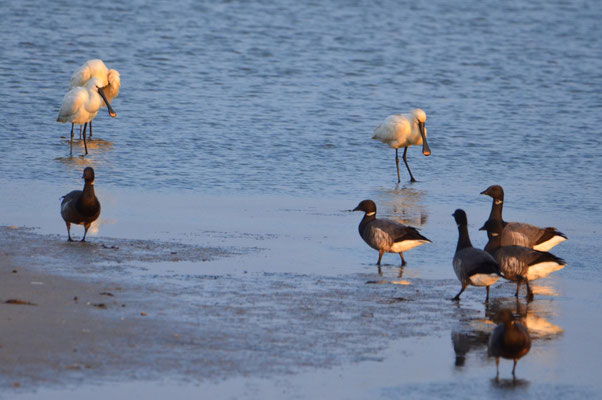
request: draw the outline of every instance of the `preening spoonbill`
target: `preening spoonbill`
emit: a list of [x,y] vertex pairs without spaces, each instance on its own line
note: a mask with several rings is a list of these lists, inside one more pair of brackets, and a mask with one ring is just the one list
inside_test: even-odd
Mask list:
[[513,359],[514,363],[512,373],[514,379],[516,379],[515,371],[518,360],[529,352],[531,345],[531,339],[527,328],[522,324],[515,322],[511,310],[505,309],[499,312],[496,319],[501,322],[494,330],[491,335],[488,344],[488,353],[496,358],[496,367],[497,369],[496,380],[499,379],[499,358]]
[[[72,73],[69,90],[79,86],[84,86],[88,81],[94,77],[100,78],[104,82],[106,82],[103,88],[104,94],[108,102],[103,101],[102,106],[104,109],[109,104],[118,96],[121,84],[120,79],[120,75],[118,71],[113,69],[108,69],[102,60],[98,59],[92,59],[94,60],[89,60]],[[90,132],[90,136],[92,136],[92,121],[89,122]]]
[[[527,223],[511,222],[507,222],[503,221],[502,216],[504,197],[504,192],[502,187],[498,185],[492,185],[480,194],[489,196],[493,198],[492,206],[489,218],[486,223],[494,220],[499,220],[503,227],[501,238],[501,246],[516,245],[532,248],[541,251],[547,251],[559,243],[568,239],[565,234],[552,227],[541,228]],[[486,230],[485,224],[480,230]],[[491,235],[488,231],[488,238],[491,239]]]
[[490,237],[491,238],[484,249],[493,256],[500,265],[501,272],[504,278],[517,283],[517,287],[515,295],[518,298],[521,283],[525,282],[527,289],[527,298],[529,301],[533,299],[533,293],[528,282],[545,277],[553,272],[562,269],[566,266],[566,262],[562,259],[548,252],[540,251],[525,247],[516,245],[502,246],[501,244],[503,225],[501,220],[492,220],[486,222],[485,227]]
[[404,147],[403,159],[411,178],[411,182],[416,182],[407,163],[406,154],[409,146],[422,144],[423,148],[423,154],[428,157],[431,153],[427,140],[427,129],[425,128],[426,114],[422,109],[413,109],[410,115],[400,114],[395,114],[388,117],[375,129],[372,139],[379,140],[396,150],[396,161],[398,180],[400,184],[400,179],[398,149]]
[[489,287],[500,279],[501,273],[499,264],[490,254],[484,251],[473,247],[470,240],[468,229],[467,217],[465,211],[458,209],[452,214],[456,222],[459,234],[457,246],[453,261],[454,272],[461,283],[461,291],[452,299],[459,302],[461,293],[470,285],[486,287],[486,303],[489,299]]
[[389,219],[376,219],[376,206],[373,200],[363,200],[353,211],[361,211],[365,212],[364,216],[359,225],[359,233],[363,240],[371,247],[379,252],[379,257],[377,263],[380,272],[380,264],[382,257],[385,252],[394,253],[399,253],[402,261],[401,267],[407,264],[403,256],[403,251],[407,251],[420,245],[431,242],[430,240],[423,236],[414,228]]
[[64,96],[57,120],[63,123],[72,122],[71,133],[71,155],[72,153],[73,131],[73,124],[84,124],[84,136],[85,154],[88,154],[85,134],[86,126],[97,114],[102,104],[103,98],[107,105],[110,115],[115,116],[116,114],[107,100],[103,92],[103,81],[99,78],[93,76],[84,86],[74,87]]
[[84,225],[85,232],[81,241],[84,242],[88,230],[91,224],[99,217],[101,209],[100,203],[95,195],[94,186],[95,173],[92,167],[85,167],[82,178],[85,180],[83,191],[79,190],[74,190],[62,197],[61,208],[61,215],[66,224],[68,232],[68,241],[72,241],[70,234],[70,228],[72,223],[77,224]]

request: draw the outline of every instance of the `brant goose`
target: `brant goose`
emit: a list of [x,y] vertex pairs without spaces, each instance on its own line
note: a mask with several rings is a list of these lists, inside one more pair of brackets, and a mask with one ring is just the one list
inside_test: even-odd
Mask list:
[[[491,212],[488,221],[495,220],[501,220],[503,227],[501,242],[501,246],[514,245],[518,245],[531,248],[542,251],[547,251],[559,243],[568,239],[566,236],[552,227],[542,228],[532,225],[524,223],[512,222],[505,222],[502,218],[502,213],[504,197],[504,192],[501,186],[497,185],[492,185],[480,194],[489,196],[493,199]],[[485,225],[479,230],[486,230]]]
[[[83,86],[93,77],[99,77],[103,82],[107,81],[107,85],[103,87],[103,91],[108,103],[103,100],[101,107],[106,108],[112,101],[112,100],[118,96],[121,84],[119,72],[113,69],[108,69],[102,60],[98,59],[92,59],[94,60],[89,60],[77,69],[72,75],[69,90],[79,86]],[[90,131],[88,136],[92,137],[92,120],[89,124]],[[81,137],[81,125],[80,127],[80,139]]]
[[70,234],[71,223],[84,225],[85,230],[84,235],[81,241],[85,243],[85,238],[88,230],[92,222],[98,218],[101,210],[101,206],[94,192],[94,170],[90,167],[85,167],[82,178],[85,179],[83,191],[77,190],[73,191],[62,197],[61,208],[61,215],[66,224],[68,232],[68,241],[72,241]]
[[466,214],[462,209],[458,209],[452,214],[458,227],[459,236],[456,251],[453,260],[453,267],[456,275],[461,283],[461,291],[451,300],[460,301],[460,296],[469,285],[478,286],[485,286],[487,294],[485,301],[489,301],[489,287],[500,279],[500,267],[493,257],[488,253],[484,251],[473,247],[471,243],[468,231]]
[[533,299],[533,294],[529,285],[530,281],[545,277],[552,273],[565,267],[566,263],[563,259],[559,258],[548,252],[539,251],[526,247],[516,245],[504,246],[501,245],[502,240],[503,225],[501,220],[490,220],[485,223],[484,227],[487,231],[490,239],[484,250],[493,255],[500,266],[502,276],[506,279],[517,282],[517,288],[515,296],[518,297],[521,283],[525,282],[527,289],[527,297],[529,300]]
[[379,252],[377,264],[380,267],[382,257],[385,252],[396,253],[400,254],[402,262],[401,266],[405,266],[406,262],[402,253],[423,244],[431,242],[430,240],[420,234],[417,229],[389,219],[376,219],[376,204],[371,200],[363,200],[353,211],[364,211],[365,214],[359,225],[359,234],[368,245]]
[[400,179],[398,149],[404,147],[403,160],[411,177],[411,182],[416,182],[407,163],[406,155],[408,148],[412,145],[423,145],[423,154],[428,157],[431,153],[427,140],[427,129],[425,128],[426,114],[422,109],[413,109],[410,115],[399,114],[395,114],[388,117],[375,129],[372,139],[379,140],[397,151],[395,158],[397,167],[398,183],[400,183]]
[[496,379],[499,379],[499,358],[514,359],[514,364],[512,372],[513,379],[516,379],[515,371],[518,360],[529,352],[531,345],[531,339],[527,328],[523,325],[514,321],[512,313],[509,309],[504,309],[498,313],[497,318],[501,323],[497,325],[490,337],[488,345],[489,354],[495,357],[497,370]]
[[93,77],[83,86],[74,87],[64,96],[57,121],[63,123],[72,122],[71,133],[71,153],[72,155],[73,127],[74,124],[84,124],[84,136],[85,154],[88,154],[85,133],[87,124],[95,118],[102,105],[103,99],[108,108],[109,113],[113,118],[117,115],[104,95],[103,88],[107,84],[103,80],[97,77]]

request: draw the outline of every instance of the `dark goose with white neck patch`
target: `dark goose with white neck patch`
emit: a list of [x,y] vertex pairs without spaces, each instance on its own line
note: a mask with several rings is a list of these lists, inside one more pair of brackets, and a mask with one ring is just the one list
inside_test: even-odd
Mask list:
[[68,241],[73,241],[70,234],[71,223],[75,224],[84,225],[85,232],[81,241],[85,243],[85,238],[90,225],[99,217],[101,209],[100,203],[95,195],[94,188],[94,183],[95,175],[92,167],[85,167],[82,178],[85,180],[83,191],[77,190],[73,191],[62,197],[61,208],[61,215],[66,224],[68,232]]
[[[501,246],[517,245],[535,249],[535,250],[548,251],[559,243],[568,239],[563,233],[552,227],[542,228],[527,223],[511,222],[507,222],[503,221],[502,214],[504,198],[504,192],[501,186],[497,185],[492,185],[480,194],[492,197],[492,207],[488,221],[497,220],[502,221],[503,227],[501,242]],[[485,225],[479,230],[486,230]]]
[[508,359],[512,359],[514,362],[512,373],[514,379],[516,379],[515,371],[518,360],[529,352],[531,345],[531,339],[527,328],[522,324],[515,322],[511,310],[505,309],[499,312],[496,319],[501,322],[494,330],[491,335],[489,340],[488,347],[489,354],[495,357],[497,370],[496,379],[499,379],[499,358],[502,357]]
[[459,236],[456,251],[453,260],[453,268],[462,286],[460,292],[451,300],[460,301],[460,296],[469,285],[478,286],[485,286],[487,294],[485,302],[489,300],[489,287],[500,279],[500,266],[490,254],[482,250],[473,247],[471,243],[468,231],[466,214],[462,209],[458,209],[452,214],[458,227]]
[[517,289],[515,294],[518,298],[521,283],[525,282],[527,289],[527,297],[529,300],[533,299],[533,294],[529,285],[529,282],[546,276],[565,267],[566,263],[564,260],[548,252],[539,251],[527,247],[515,245],[507,246],[501,246],[503,227],[502,221],[494,219],[486,222],[484,226],[490,238],[484,250],[491,254],[496,260],[499,263],[503,277],[508,280],[517,282]]
[[421,235],[417,229],[389,219],[376,219],[376,204],[371,200],[363,200],[353,211],[364,211],[365,214],[359,225],[359,234],[368,245],[379,252],[377,265],[380,265],[382,257],[385,252],[394,253],[399,253],[402,261],[401,266],[407,265],[402,253],[423,244],[432,242],[429,239]]

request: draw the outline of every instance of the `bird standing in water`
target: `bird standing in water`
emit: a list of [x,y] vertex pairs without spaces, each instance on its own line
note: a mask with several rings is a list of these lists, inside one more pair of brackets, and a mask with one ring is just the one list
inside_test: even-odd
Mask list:
[[77,190],[73,191],[62,197],[61,208],[61,215],[66,224],[68,232],[68,241],[73,241],[70,234],[70,228],[72,223],[76,224],[83,225],[85,230],[84,235],[81,241],[85,243],[85,238],[90,225],[99,217],[101,209],[100,203],[95,195],[94,186],[95,173],[92,167],[85,167],[82,178],[85,180],[83,191]]
[[525,283],[527,290],[527,298],[530,302],[533,298],[533,293],[528,282],[545,277],[553,272],[562,269],[566,266],[566,262],[562,259],[548,252],[539,251],[527,247],[515,245],[502,246],[501,241],[503,226],[502,221],[494,219],[486,222],[484,226],[488,233],[490,239],[485,247],[485,251],[492,255],[500,265],[501,272],[504,278],[513,281],[517,282],[517,289],[515,295],[518,298],[521,283]]
[[451,300],[460,301],[460,296],[469,285],[486,287],[486,303],[489,299],[489,287],[500,279],[500,266],[490,254],[482,250],[473,247],[469,237],[467,217],[465,211],[458,209],[452,214],[458,227],[458,239],[456,251],[453,258],[453,265],[454,271],[461,284],[461,291]]
[[[517,245],[526,247],[541,251],[547,251],[559,243],[568,239],[565,235],[552,227],[541,228],[527,223],[511,222],[505,222],[502,217],[503,204],[504,200],[504,192],[502,187],[498,185],[492,185],[480,194],[492,197],[492,206],[489,218],[485,225],[491,221],[498,220],[502,223],[501,242],[501,246]],[[486,225],[480,228],[480,230],[486,230]],[[488,232],[488,238],[491,239],[491,234]]]
[[73,128],[74,124],[84,124],[84,138],[85,154],[88,154],[85,133],[87,123],[95,118],[102,105],[103,99],[107,105],[109,113],[112,117],[117,115],[106,98],[103,91],[103,87],[106,86],[100,78],[94,77],[83,86],[74,87],[64,96],[57,120],[63,123],[72,122],[71,133],[71,149],[70,154],[72,154],[73,132]]
[[403,256],[403,252],[431,241],[419,233],[417,229],[389,219],[376,219],[376,204],[371,200],[363,200],[353,211],[361,211],[365,212],[364,216],[359,225],[359,234],[368,245],[379,252],[379,257],[377,263],[379,269],[382,257],[385,252],[395,253],[399,253],[402,261],[401,266],[405,266],[406,262]]
[[398,183],[402,182],[400,179],[398,149],[404,147],[403,160],[409,173],[412,182],[416,182],[414,177],[407,162],[406,155],[408,148],[412,145],[423,145],[422,151],[425,156],[429,156],[431,152],[427,142],[427,130],[425,126],[426,118],[426,113],[420,109],[414,109],[409,115],[403,114],[395,114],[388,117],[375,129],[372,139],[379,140],[395,150],[396,154],[395,160],[397,169]]
[[[102,60],[98,59],[93,59],[86,62],[73,72],[71,79],[69,89],[70,90],[76,87],[83,86],[91,79],[96,77],[102,80],[107,85],[102,88],[106,101],[103,100],[101,108],[107,108],[110,103],[118,96],[121,84],[119,71],[112,69],[108,69]],[[89,121],[89,136],[92,137],[92,120]],[[80,139],[81,137],[81,125],[80,127]]]

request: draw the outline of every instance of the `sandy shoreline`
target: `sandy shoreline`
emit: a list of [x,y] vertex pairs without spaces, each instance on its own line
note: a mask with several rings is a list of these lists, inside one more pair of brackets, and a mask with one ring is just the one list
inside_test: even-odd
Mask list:
[[[397,268],[389,268],[390,276],[376,279],[374,274],[356,274],[350,277],[324,277],[302,274],[276,273],[248,273],[243,280],[231,275],[194,275],[175,282],[153,281],[152,277],[128,281],[127,262],[176,257],[185,261],[186,257],[235,257],[236,250],[205,248],[154,241],[119,241],[119,250],[114,249],[114,239],[95,238],[93,244],[65,243],[56,235],[38,234],[27,228],[0,227],[0,275],[0,320],[2,324],[1,354],[4,361],[0,369],[2,387],[20,392],[81,383],[159,379],[166,376],[195,382],[213,382],[239,377],[266,377],[383,358],[379,354],[395,337],[420,337],[450,328],[455,309],[442,310],[449,286],[418,281],[419,289],[396,277]],[[73,264],[72,278],[56,272],[62,263]],[[83,246],[98,259],[93,263],[81,260]],[[129,248],[129,260],[118,259],[114,253]],[[18,299],[35,305],[5,304],[8,299]],[[112,272],[103,275],[94,264]],[[117,282],[114,267],[123,278]],[[405,318],[389,318],[400,313]]]
[[[401,201],[405,215],[416,226],[425,215],[423,230],[433,242],[407,253],[408,265],[399,278],[398,257],[385,256],[382,277],[377,274],[375,253],[361,242],[356,230],[360,215],[344,212],[345,199],[299,199],[283,197],[232,197],[147,194],[139,204],[140,194],[109,188],[101,192],[104,206],[100,229],[89,237],[89,243],[68,243],[54,202],[32,212],[21,204],[18,190],[12,191],[0,218],[5,225],[20,221],[34,228],[0,226],[0,358],[0,397],[28,399],[41,395],[50,399],[94,395],[98,398],[139,392],[144,398],[193,397],[200,390],[217,398],[247,398],[318,397],[323,394],[313,382],[321,382],[322,389],[336,397],[364,398],[395,397],[408,391],[419,397],[440,384],[465,394],[475,381],[487,391],[507,390],[489,382],[496,366],[486,353],[486,338],[493,326],[491,318],[500,307],[515,307],[514,284],[501,283],[492,288],[492,302],[485,308],[483,288],[468,288],[459,305],[448,301],[460,288],[450,265],[457,234],[447,208],[430,202],[411,207],[416,190],[383,192],[395,208]],[[517,310],[529,324],[535,337],[533,351],[520,365],[523,388],[540,393],[589,393],[594,380],[574,363],[596,363],[587,347],[587,311],[596,301],[597,285],[569,278],[580,267],[577,262],[554,276],[533,284],[537,299],[527,307],[522,298]],[[558,253],[570,260],[589,261],[576,257],[588,240],[568,229],[571,239]],[[38,304],[34,306],[3,303],[13,298]],[[167,199],[174,207],[161,210]],[[474,244],[481,245],[482,237],[475,235]],[[381,212],[394,213],[388,204]],[[563,357],[567,363],[549,362]]]
[[[120,264],[136,261],[163,260],[173,261],[191,259],[207,260],[228,255],[224,250],[146,241],[119,241],[119,246],[109,239],[92,243],[66,243],[56,235],[40,235],[27,228],[0,227],[0,316],[2,331],[0,342],[2,357],[0,377],[4,387],[34,388],[39,385],[82,381],[92,376],[119,376],[126,371],[133,373],[143,372],[151,360],[139,357],[148,351],[152,352],[163,344],[177,341],[177,335],[165,321],[168,313],[152,294],[152,288],[133,284],[126,281],[116,282],[95,272],[95,265],[102,264],[104,268],[111,266],[113,273],[120,270]],[[70,278],[60,274],[62,264],[68,264],[78,277]],[[24,304],[6,304],[10,300],[18,300]],[[153,359],[158,371],[160,359]]]

